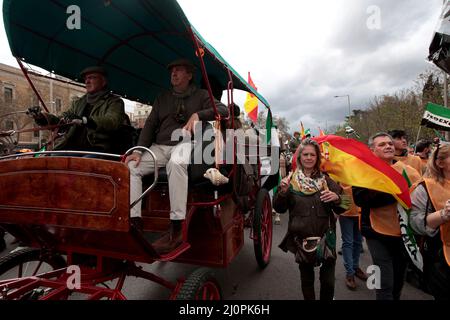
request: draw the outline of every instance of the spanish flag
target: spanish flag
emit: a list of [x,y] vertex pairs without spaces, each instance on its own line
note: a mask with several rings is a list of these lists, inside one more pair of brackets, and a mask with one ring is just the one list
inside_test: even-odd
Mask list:
[[323,130],[319,127],[318,126],[319,132],[319,136],[325,136],[325,134]]
[[[328,157],[322,164],[322,169],[325,171],[335,180],[348,185],[366,188],[392,194],[402,206],[407,209],[411,207],[411,202],[407,180],[393,168],[374,155],[370,149],[364,144],[355,140],[332,135],[326,135],[314,138],[319,144],[323,144],[328,149]],[[293,162],[293,171],[297,165]],[[297,160],[297,153],[293,158]]]
[[301,140],[305,139],[306,135],[305,134],[305,130],[302,122],[300,123],[301,127]]
[[[246,102],[245,100],[244,107],[245,111],[248,115],[249,118],[255,123],[256,123],[258,115],[258,100],[256,96],[251,93],[247,93]],[[251,78],[250,73],[249,71],[248,73],[248,82],[252,88],[253,87],[256,91],[257,89]]]

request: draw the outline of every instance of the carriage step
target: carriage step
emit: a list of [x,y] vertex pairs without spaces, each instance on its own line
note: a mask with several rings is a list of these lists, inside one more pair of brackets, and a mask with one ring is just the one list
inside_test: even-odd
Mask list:
[[150,253],[156,261],[171,261],[184,252],[188,250],[191,246],[189,243],[185,242],[172,251],[168,253],[162,255],[158,255],[154,250],[152,244],[162,236],[166,232],[155,232],[146,231],[140,232],[136,235],[143,241],[146,242],[146,246],[150,249]]
[[180,255],[184,252],[188,250],[191,246],[189,243],[185,242],[184,242],[174,250],[166,254],[159,256],[161,257],[155,260],[162,261],[170,261],[174,259]]

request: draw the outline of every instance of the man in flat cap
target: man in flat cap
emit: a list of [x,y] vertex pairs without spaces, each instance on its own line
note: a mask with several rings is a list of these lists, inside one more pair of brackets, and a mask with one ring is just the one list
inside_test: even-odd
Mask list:
[[49,114],[45,115],[39,112],[29,112],[34,118],[38,125],[57,124],[63,119],[67,122],[73,124],[66,133],[56,140],[54,150],[64,150],[87,151],[111,153],[119,153],[123,152],[123,146],[119,146],[118,142],[124,137],[119,137],[120,130],[124,125],[129,124],[129,119],[125,111],[123,100],[109,91],[107,84],[106,72],[104,68],[99,66],[92,66],[83,70],[80,74],[84,81],[86,89],[86,94],[74,101],[69,109],[60,116]]
[[[164,92],[156,98],[151,112],[139,137],[138,146],[148,147],[156,155],[159,167],[166,167],[168,175],[170,206],[170,230],[152,245],[160,254],[167,253],[177,248],[183,242],[182,235],[183,221],[185,221],[188,189],[188,165],[190,161],[192,144],[190,136],[194,129],[196,122],[215,120],[215,113],[207,90],[199,89],[193,82],[195,68],[194,64],[185,58],[174,61],[168,65],[171,83],[171,89]],[[149,154],[136,151],[124,160],[130,169],[130,202],[134,202],[142,193],[142,177],[154,171],[153,160]],[[142,228],[141,203],[133,207],[130,214],[132,223],[138,228]],[[228,112],[225,105],[215,99],[215,104],[220,115],[227,116]],[[173,137],[173,132],[181,132],[186,139],[177,139],[180,135]]]

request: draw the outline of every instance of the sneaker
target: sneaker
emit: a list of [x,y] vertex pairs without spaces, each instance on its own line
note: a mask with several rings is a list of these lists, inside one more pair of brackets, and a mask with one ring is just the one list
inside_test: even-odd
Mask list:
[[368,279],[368,275],[363,271],[359,268],[358,267],[355,271],[355,276],[360,279],[364,281],[366,281]]
[[354,290],[356,290],[356,285],[354,276],[346,276],[345,283],[348,288],[353,291]]

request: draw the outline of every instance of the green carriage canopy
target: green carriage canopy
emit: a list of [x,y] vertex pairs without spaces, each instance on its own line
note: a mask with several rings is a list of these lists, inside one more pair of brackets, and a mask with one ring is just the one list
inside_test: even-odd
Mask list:
[[450,131],[450,109],[446,108],[443,106],[431,103],[427,103],[424,114],[421,123],[421,125],[439,130],[446,131]]
[[[181,57],[191,59],[197,66],[196,82],[200,83],[202,76],[199,60],[190,30],[204,52],[204,60],[208,76],[216,78],[224,90],[227,88],[229,70],[232,76],[234,88],[253,93],[263,103],[269,108],[268,102],[246,82],[192,26],[179,5],[175,0],[3,0],[4,23],[11,51],[14,56],[24,61],[73,80],[79,81],[79,72],[87,66],[94,65],[101,65],[107,69],[110,88],[116,93],[129,99],[149,104],[153,103],[157,94],[170,85],[166,67],[169,62]],[[71,27],[77,13],[73,8],[79,9],[79,29]]]

